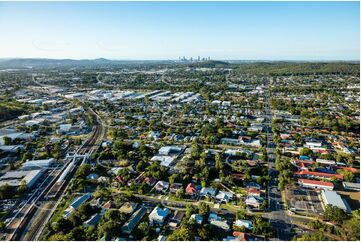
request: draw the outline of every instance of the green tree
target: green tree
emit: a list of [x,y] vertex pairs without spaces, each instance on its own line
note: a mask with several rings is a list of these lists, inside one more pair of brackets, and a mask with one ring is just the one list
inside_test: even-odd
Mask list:
[[26,192],[27,188],[27,184],[26,181],[22,180],[18,188],[17,187],[17,191],[18,195],[22,195]]
[[6,223],[5,225],[4,221],[0,221],[0,232],[3,232],[6,227]]
[[174,182],[178,179],[178,175],[179,174],[175,173],[173,174],[170,176],[169,176],[168,180],[169,178],[169,182],[170,184],[174,184]]
[[202,152],[202,146],[201,146],[199,141],[198,139],[194,139],[192,143],[190,152],[191,154],[192,159],[196,160],[199,159]]
[[176,191],[176,196],[177,198],[181,198],[184,197],[185,193],[184,188],[182,187]]
[[33,156],[30,152],[26,152],[23,154],[22,161],[22,162],[26,162],[24,161],[29,160],[33,158]]
[[326,220],[330,220],[335,222],[339,224],[342,224],[345,219],[347,218],[347,214],[342,209],[332,205],[327,205],[324,211],[324,217]]
[[344,180],[348,182],[353,182],[354,180],[354,174],[350,171],[340,169],[340,170],[337,171],[342,175]]
[[258,216],[256,216],[254,222],[253,221],[253,226],[252,233],[258,235],[262,235],[268,237],[272,234],[271,226],[269,222],[264,220],[262,217]]
[[352,212],[352,216],[350,220],[346,222],[344,227],[346,228],[345,230],[347,235],[347,239],[350,240],[356,241],[360,241],[360,210],[356,210]]
[[197,211],[191,204],[187,204],[186,207],[186,217],[185,215],[186,219],[185,220],[189,219],[193,213],[194,214],[198,212]]
[[146,162],[145,162],[142,160],[140,160],[137,165],[136,168],[137,171],[139,172],[143,172],[145,170],[146,166]]
[[91,170],[91,166],[88,164],[84,164],[82,165],[78,168],[78,169],[75,177],[78,178],[83,178],[83,179],[90,174]]
[[71,230],[72,226],[72,224],[68,219],[61,217],[52,227],[55,232],[66,232]]
[[305,147],[300,150],[300,155],[309,156],[311,156],[313,153],[311,149]]
[[138,226],[138,228],[137,229],[142,236],[142,238],[148,235],[149,233],[150,227],[148,222],[141,222]]
[[206,226],[210,224],[208,224],[203,227],[198,229],[197,232],[198,236],[200,237],[202,241],[209,241],[211,238],[211,234],[209,226]]
[[110,240],[110,239],[118,234],[119,226],[119,224],[114,221],[108,221],[104,223],[99,225],[98,228],[98,238],[103,238],[101,237],[105,236],[106,240]]
[[63,241],[65,240],[64,235],[63,233],[56,233],[49,236],[51,237],[48,237],[48,240],[51,241]]
[[216,153],[215,158],[215,168],[219,171],[223,170],[225,160],[224,153],[222,152],[218,153]]
[[6,136],[5,137],[4,135],[3,140],[4,145],[10,145],[11,143],[11,138]]
[[0,186],[0,199],[5,199],[12,198],[14,195],[14,191],[13,187],[12,187],[8,184],[7,183],[5,184]]
[[246,209],[242,209],[244,208],[241,209],[236,212],[236,218],[239,219],[247,219],[247,213]]
[[208,204],[204,202],[200,202],[198,206],[199,212],[200,215],[205,216],[210,212],[210,208]]
[[206,167],[206,158],[207,156],[205,152],[201,152],[203,153],[199,156],[201,157],[196,161],[196,166],[200,169],[202,169]]

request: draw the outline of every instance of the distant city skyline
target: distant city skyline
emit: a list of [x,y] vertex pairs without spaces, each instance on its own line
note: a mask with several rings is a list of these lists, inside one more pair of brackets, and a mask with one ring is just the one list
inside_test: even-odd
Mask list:
[[118,60],[177,60],[181,57],[192,58],[204,57],[219,60],[360,60],[360,23],[359,2],[353,2],[51,2],[0,2],[0,28],[2,35],[0,39],[0,58],[22,58],[87,59],[104,58]]

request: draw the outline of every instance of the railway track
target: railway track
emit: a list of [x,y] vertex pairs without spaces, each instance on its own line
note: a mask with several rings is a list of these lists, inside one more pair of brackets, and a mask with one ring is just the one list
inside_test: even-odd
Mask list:
[[26,200],[24,205],[20,208],[18,210],[15,214],[10,222],[7,227],[8,232],[8,236],[4,236],[5,240],[10,240],[14,238],[14,237],[18,231],[19,227],[24,223],[24,214],[30,214],[30,213],[33,208],[33,203],[38,199],[42,192],[42,191],[46,190],[49,186],[50,185],[48,180],[53,176],[56,171],[56,168],[50,172],[46,178],[39,186],[30,197]]
[[[43,206],[37,212],[37,216],[29,224],[28,229],[24,230],[23,236],[20,236],[19,240],[39,240],[44,230],[45,226],[52,217],[57,206],[61,200],[67,188],[71,181],[71,179],[75,174],[81,163],[77,163],[72,170],[60,187],[56,192],[56,196],[52,198],[48,195],[54,192],[50,190],[44,198],[46,199]],[[102,137],[102,128],[100,125],[96,125],[94,129],[93,135],[84,143],[77,153],[81,155],[87,154],[91,154],[94,150],[94,146],[97,146],[98,139]],[[58,185],[55,183],[52,189],[57,189]]]
[[[50,175],[43,181],[39,187],[40,191],[38,194],[38,191],[33,194],[18,211],[13,217],[10,223],[7,227],[7,232],[1,239],[8,240],[39,240],[46,225],[53,215],[55,210],[71,181],[71,179],[76,172],[80,164],[76,164],[64,181],[60,184],[57,184],[56,182],[64,170],[63,170],[49,181]],[[75,153],[83,155],[85,154],[90,155],[100,147],[102,139],[106,136],[106,132],[107,128],[103,125],[100,116],[81,102],[81,104],[92,117],[94,121],[93,132],[90,138],[86,140],[84,144]],[[33,76],[33,81],[40,86],[44,86],[35,80],[35,76]]]
[[[56,183],[56,182],[68,164],[64,168],[59,174],[52,179],[38,196],[36,199],[29,199],[21,210],[22,217],[15,224],[15,229],[6,240],[39,240],[47,223],[52,217],[57,206],[62,199],[63,196],[73,177],[80,165],[78,162],[69,173],[65,179],[61,184]],[[95,123],[92,134],[77,151],[76,154],[89,156],[98,149],[106,132],[106,128],[103,127],[98,116],[93,111],[92,115],[95,121]]]

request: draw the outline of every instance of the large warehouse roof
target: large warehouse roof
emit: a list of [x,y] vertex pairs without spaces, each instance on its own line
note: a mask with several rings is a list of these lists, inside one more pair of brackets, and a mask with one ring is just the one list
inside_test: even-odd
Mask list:
[[38,169],[37,170],[21,171],[10,171],[8,172],[4,175],[0,177],[0,186],[3,185],[7,184],[11,186],[17,186],[21,185],[21,182],[24,181],[29,186],[27,187],[31,187],[40,176],[42,172],[42,170]]
[[337,192],[333,191],[326,190],[322,190],[322,197],[326,205],[332,205],[340,208],[346,212],[350,212],[350,209],[348,205],[341,197]]

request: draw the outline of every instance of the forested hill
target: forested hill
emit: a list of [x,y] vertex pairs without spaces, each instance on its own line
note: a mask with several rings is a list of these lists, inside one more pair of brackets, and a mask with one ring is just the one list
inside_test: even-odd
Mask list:
[[243,73],[261,74],[280,75],[298,75],[321,74],[360,74],[360,64],[355,62],[323,62],[325,63],[317,62],[306,62],[302,63],[290,62],[259,62],[261,63],[244,64],[240,64],[237,70]]
[[253,61],[225,61],[213,60],[200,62],[184,63],[180,63],[176,61],[168,60],[111,60],[102,58],[89,60],[87,59],[82,60],[66,59],[49,59],[19,58],[17,59],[0,59],[0,69],[21,68],[56,68],[83,67],[87,68],[108,67],[121,67],[142,66],[147,67],[163,65],[169,67],[173,66],[197,68],[231,68],[242,73],[280,75],[297,75],[320,74],[360,74],[360,67],[359,62],[302,62],[280,61],[261,61],[257,62]]
[[230,65],[230,63],[223,61],[212,60],[208,61],[196,62],[183,64],[181,65],[185,65],[189,67],[207,68],[222,68],[229,67]]

